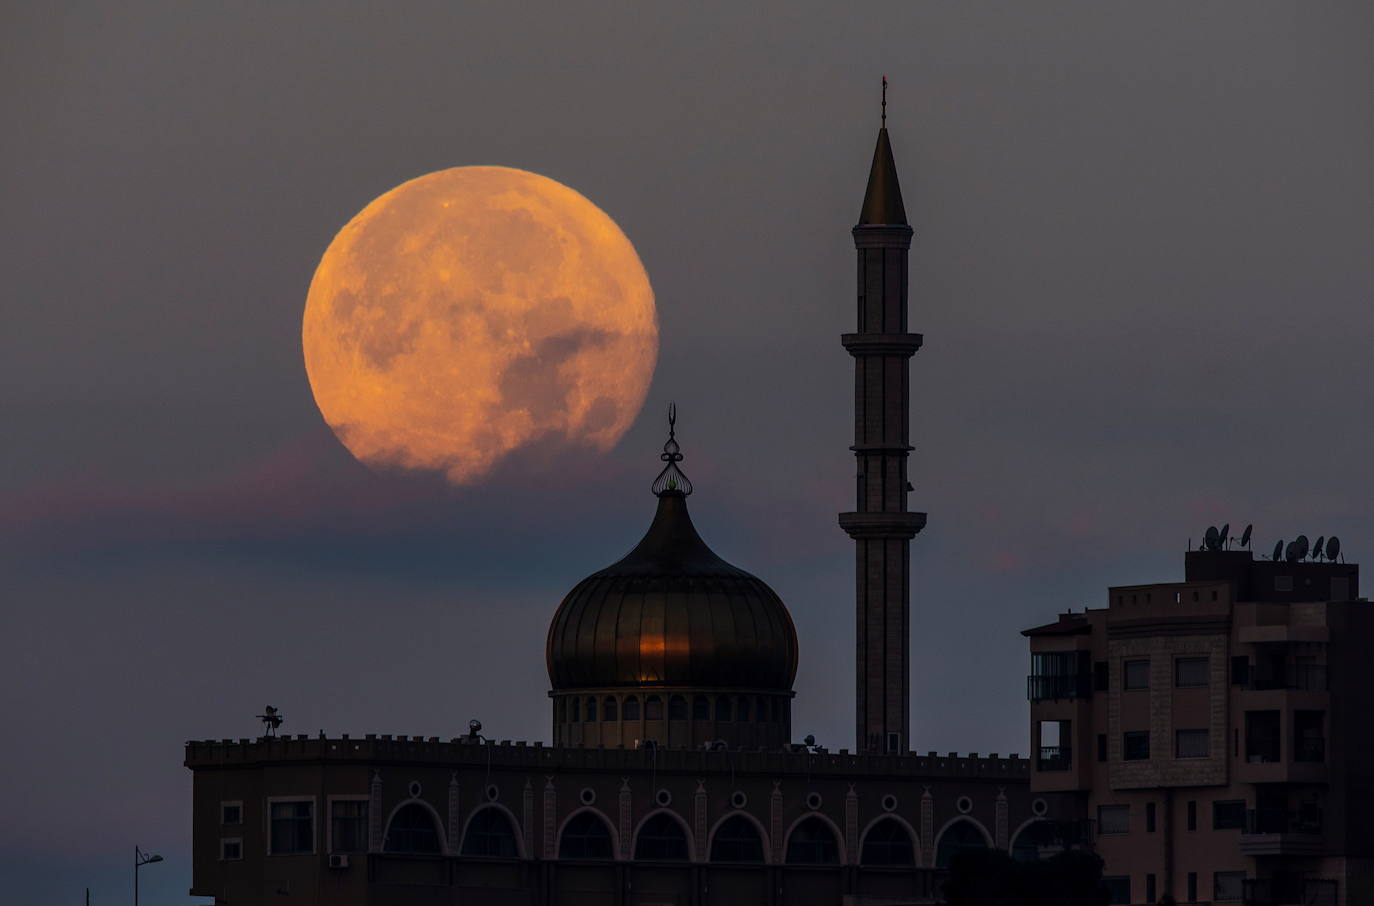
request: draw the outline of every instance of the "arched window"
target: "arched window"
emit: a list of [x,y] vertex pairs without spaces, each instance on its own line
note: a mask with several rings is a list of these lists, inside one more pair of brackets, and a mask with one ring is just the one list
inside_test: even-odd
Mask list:
[[580,722],[579,707],[579,700],[576,696],[569,699],[570,710],[569,717],[569,722]]
[[758,701],[757,718],[759,722],[766,723],[771,721],[770,699],[766,696],[759,696]]
[[861,857],[861,864],[873,866],[915,866],[914,848],[909,832],[896,819],[884,818],[871,827],[865,837]]
[[558,723],[563,723],[566,719],[566,700],[560,696],[555,702],[555,718]]
[[741,695],[737,698],[736,719],[741,722],[748,722],[750,713],[750,697]]
[[1055,826],[1052,821],[1042,820],[1029,824],[1019,832],[1013,842],[1012,855],[1015,860],[1023,862],[1032,862],[1040,860],[1040,848],[1054,846],[1059,843]]
[[965,851],[987,848],[986,838],[973,822],[961,819],[946,828],[940,837],[936,855],[936,865],[940,868],[946,868],[957,854]]
[[735,814],[724,821],[717,829],[712,839],[710,857],[711,862],[758,863],[764,862],[764,852],[762,839],[755,825],[741,814]]
[[729,696],[721,696],[716,699],[715,718],[718,721],[729,721],[731,718],[731,708]]
[[612,722],[617,721],[617,703],[615,698],[611,696],[607,696],[604,701],[603,714],[603,719],[608,722]]
[[469,856],[513,858],[519,856],[515,829],[509,817],[500,809],[493,807],[484,807],[475,812],[469,822],[464,837],[461,849],[462,855]]
[[383,850],[387,852],[431,854],[442,853],[438,825],[433,815],[423,806],[415,801],[400,808],[392,818],[385,835]]
[[696,695],[693,700],[693,719],[700,721],[708,720],[710,716],[710,701],[708,697],[701,695]]
[[645,720],[661,720],[663,717],[663,706],[662,699],[656,695],[646,697],[644,705]]
[[835,865],[839,864],[839,851],[837,839],[830,826],[819,817],[813,816],[804,820],[794,828],[788,840],[786,855],[786,862],[790,864],[806,864]]
[[623,710],[623,719],[627,721],[638,720],[640,716],[639,711],[639,703],[637,697],[633,696],[628,696],[624,699]]
[[662,861],[686,861],[688,857],[688,842],[681,824],[669,814],[665,812],[659,812],[646,820],[640,830],[636,842],[634,853],[635,860]]
[[588,722],[596,722],[597,702],[596,697],[590,696],[586,698],[585,709],[585,717]]
[[613,859],[613,845],[609,826],[603,818],[591,811],[583,811],[572,817],[564,828],[560,841],[560,857],[564,859],[586,860]]
[[687,707],[686,700],[680,695],[674,695],[670,697],[668,708],[669,719],[674,720],[687,720]]

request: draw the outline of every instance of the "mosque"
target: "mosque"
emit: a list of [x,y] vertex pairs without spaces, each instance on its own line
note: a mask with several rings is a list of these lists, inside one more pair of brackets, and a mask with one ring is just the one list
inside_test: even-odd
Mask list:
[[908,510],[909,364],[922,339],[908,330],[908,255],[911,239],[886,123],[880,130],[854,240],[857,253],[857,330],[841,337],[855,364],[856,505],[838,519],[856,547],[856,750],[831,751],[792,737],[791,712],[800,652],[787,606],[764,581],[718,557],[695,530],[687,506],[692,493],[671,414],[662,470],[652,485],[657,507],[643,540],[622,559],[577,583],[554,613],[545,644],[552,710],[552,744],[487,740],[476,722],[463,737],[278,735],[188,742],[183,763],[193,772],[193,884],[190,893],[223,904],[439,904],[659,906],[838,904],[881,906],[937,903],[948,862],[962,850],[995,846],[1027,860],[1086,840],[1087,822],[1054,820],[1073,811],[1065,793],[1031,794],[1027,758],[910,750],[910,545],[926,515]]

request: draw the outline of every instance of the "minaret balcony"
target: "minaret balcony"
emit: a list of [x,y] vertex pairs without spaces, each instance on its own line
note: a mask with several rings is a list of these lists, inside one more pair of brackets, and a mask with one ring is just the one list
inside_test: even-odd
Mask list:
[[839,514],[839,525],[852,538],[910,539],[926,525],[926,514],[910,512],[847,512]]
[[914,333],[896,334],[862,333],[848,333],[841,336],[842,346],[854,356],[870,355],[875,356],[911,356],[922,347],[923,335]]

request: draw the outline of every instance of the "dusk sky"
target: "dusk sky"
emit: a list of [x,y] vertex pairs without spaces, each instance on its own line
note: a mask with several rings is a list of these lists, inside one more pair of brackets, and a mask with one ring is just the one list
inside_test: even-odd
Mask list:
[[[926,341],[912,363],[912,508],[930,513],[912,548],[913,747],[921,751],[1027,752],[1025,628],[1104,601],[1107,585],[1181,579],[1183,550],[1211,524],[1255,525],[1256,556],[1297,535],[1339,535],[1352,562],[1372,546],[1374,319],[1374,11],[1367,3],[1185,2],[794,4],[198,3],[8,3],[0,14],[0,414],[0,721],[9,731],[0,758],[0,900],[19,903],[129,902],[134,844],[167,859],[142,871],[144,903],[188,901],[191,773],[180,765],[186,739],[257,736],[264,704],[281,708],[287,733],[458,735],[477,717],[495,739],[549,740],[545,628],[567,589],[628,551],[649,524],[668,401],[675,401],[695,522],[717,554],[766,580],[790,607],[801,645],[792,730],[836,749],[853,744],[853,545],[835,522],[853,503],[853,365],[838,336],[855,328],[853,227],[877,133],[879,76],[890,79],[888,121],[911,226],[911,325]],[[660,329],[658,363],[639,418],[607,454],[534,442],[473,485],[363,467],[338,442],[315,405],[302,360],[301,318],[314,268],[339,228],[380,193],[430,171],[477,163],[522,168],[572,186],[611,216],[634,244],[655,291]]]

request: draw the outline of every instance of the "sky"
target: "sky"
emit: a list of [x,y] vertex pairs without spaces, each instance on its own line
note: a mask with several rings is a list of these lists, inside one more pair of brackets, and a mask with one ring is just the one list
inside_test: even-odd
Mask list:
[[[890,78],[888,122],[912,226],[910,324],[926,338],[912,365],[912,507],[930,514],[912,549],[913,746],[920,751],[1027,752],[1025,628],[1104,601],[1108,585],[1181,579],[1183,550],[1211,524],[1254,525],[1257,554],[1281,538],[1338,534],[1355,562],[1374,538],[1369,412],[1374,405],[1374,119],[1370,7],[1357,3],[908,2],[887,4],[163,3],[7,3],[0,12],[0,417],[0,723],[10,731],[0,754],[0,878],[15,903],[127,902],[134,845],[166,857],[142,871],[144,902],[188,902],[191,774],[180,765],[186,739],[256,736],[263,704],[280,707],[289,732],[457,735],[476,717],[496,739],[549,739],[544,629],[566,590],[629,550],[650,521],[667,402],[675,400],[695,523],[719,555],[767,580],[789,606],[801,639],[793,731],[836,749],[853,745],[853,552],[835,513],[852,508],[852,364],[838,337],[855,326],[852,238],[877,129],[879,76]],[[422,173],[473,163],[525,168],[573,187],[610,214],[634,244],[654,286],[661,332],[658,365],[640,418],[608,454],[528,449],[472,487],[362,467],[338,444],[314,405],[301,358],[301,317],[312,272],[336,231],[375,196]]]

